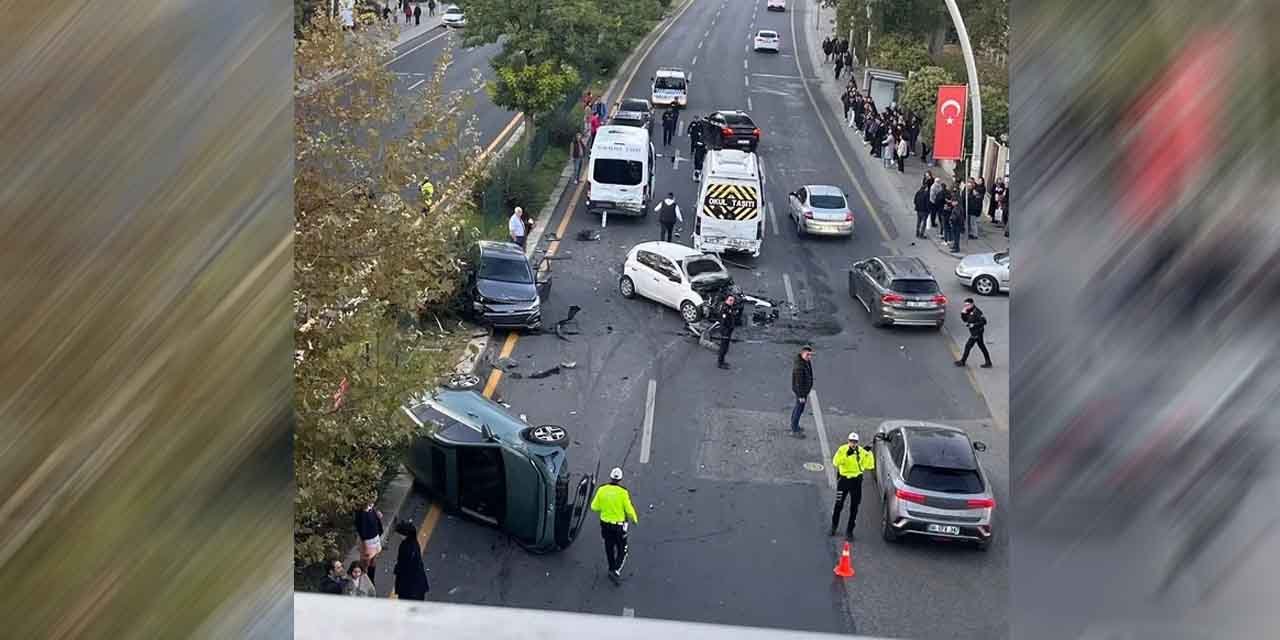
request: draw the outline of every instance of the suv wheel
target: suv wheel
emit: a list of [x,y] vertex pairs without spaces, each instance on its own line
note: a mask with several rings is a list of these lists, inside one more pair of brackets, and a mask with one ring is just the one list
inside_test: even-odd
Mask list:
[[561,426],[548,424],[527,428],[521,431],[521,437],[527,441],[536,444],[558,446],[562,448],[567,448],[569,441],[566,430]]
[[995,279],[988,275],[982,275],[974,280],[973,285],[975,291],[981,295],[986,296],[994,295],[998,290],[998,285]]
[[452,390],[465,390],[474,388],[479,385],[479,377],[473,374],[467,374],[460,373],[450,376],[445,382],[445,386]]
[[619,280],[619,293],[625,298],[630,299],[634,298],[635,294],[634,283],[630,277],[624,275]]
[[882,514],[881,533],[884,540],[891,543],[895,543],[899,541],[900,535],[894,530],[889,521],[888,508],[888,503],[887,498],[883,501]]

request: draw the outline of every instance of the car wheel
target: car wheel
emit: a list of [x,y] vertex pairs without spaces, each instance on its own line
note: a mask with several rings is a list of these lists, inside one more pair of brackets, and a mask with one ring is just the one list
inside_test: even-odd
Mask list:
[[535,444],[557,446],[563,448],[567,448],[569,441],[566,430],[561,426],[548,424],[527,428],[521,431],[521,437],[527,441]]
[[894,530],[889,521],[887,498],[884,500],[885,506],[882,507],[882,514],[881,531],[882,537],[886,542],[895,543],[899,541],[900,535]]
[[988,275],[982,275],[974,280],[973,285],[976,292],[984,296],[989,296],[995,294],[998,289],[998,285],[995,279]]
[[625,298],[629,299],[634,298],[635,294],[634,283],[630,277],[623,275],[619,281],[619,293]]
[[701,315],[697,305],[687,300],[682,302],[679,309],[683,320],[687,323],[693,323],[698,321]]
[[977,542],[974,546],[977,551],[984,552],[988,552],[990,545],[990,540],[981,542]]
[[473,374],[468,374],[458,373],[450,376],[445,382],[445,386],[452,390],[464,390],[471,389],[479,385],[479,377]]

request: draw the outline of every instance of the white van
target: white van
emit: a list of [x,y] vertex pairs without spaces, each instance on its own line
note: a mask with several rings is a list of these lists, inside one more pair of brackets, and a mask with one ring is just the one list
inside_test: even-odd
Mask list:
[[588,171],[588,185],[586,205],[588,212],[642,216],[647,214],[654,186],[655,150],[646,129],[628,126],[610,125],[598,128],[591,150]]
[[719,253],[731,251],[748,253],[757,258],[761,250],[764,220],[763,182],[756,154],[734,149],[713,150],[706,153],[697,204],[693,244],[694,248],[706,252]]
[[681,108],[686,107],[688,103],[688,89],[689,79],[688,75],[683,69],[676,67],[662,67],[656,70],[655,74],[651,79],[651,95],[650,102],[654,107]]

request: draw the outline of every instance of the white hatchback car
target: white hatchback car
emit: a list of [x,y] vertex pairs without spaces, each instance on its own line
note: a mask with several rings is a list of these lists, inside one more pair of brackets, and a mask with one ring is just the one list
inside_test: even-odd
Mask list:
[[785,12],[786,6],[785,0],[768,0],[767,5],[767,11],[781,11]]
[[699,321],[704,300],[702,293],[721,288],[733,281],[720,259],[712,254],[705,254],[681,244],[654,241],[638,244],[628,252],[619,279],[619,290],[622,296],[629,299],[639,295],[679,311],[684,321],[690,323]]
[[450,5],[445,10],[442,17],[442,21],[446,26],[459,28],[466,26],[466,20],[465,15],[462,9],[455,5]]
[[779,44],[780,40],[777,32],[772,30],[759,30],[755,36],[753,49],[756,51],[771,51],[775,53],[779,52]]
[[1004,252],[976,254],[969,255],[962,259],[955,269],[955,274],[962,283],[973,288],[980,295],[987,296],[1011,291],[1011,260],[1009,251]]

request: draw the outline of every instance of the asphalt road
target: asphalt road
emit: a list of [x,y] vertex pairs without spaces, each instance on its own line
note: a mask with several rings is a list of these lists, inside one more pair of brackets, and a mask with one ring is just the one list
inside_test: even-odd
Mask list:
[[[813,18],[795,1],[786,13],[767,13],[763,1],[733,6],[726,0],[695,0],[643,60],[624,96],[646,96],[648,79],[659,65],[680,65],[692,71],[689,113],[726,108],[748,108],[765,133],[760,149],[771,213],[762,256],[733,271],[742,289],[763,297],[794,302],[799,311],[770,326],[743,328],[729,355],[732,371],[717,370],[714,354],[689,338],[676,312],[616,294],[617,266],[631,245],[658,238],[656,219],[610,219],[598,242],[576,241],[578,230],[600,227],[600,219],[584,212],[580,189],[570,191],[547,229],[556,230],[572,204],[545,313],[551,322],[577,304],[582,332],[567,343],[547,335],[493,340],[492,349],[515,347],[509,354],[524,374],[569,359],[577,366],[544,380],[502,378],[495,396],[533,424],[560,423],[571,431],[570,463],[578,472],[621,466],[641,517],[631,536],[631,555],[620,588],[608,581],[598,528],[590,518],[578,542],[560,554],[531,556],[493,530],[445,514],[428,532],[425,553],[435,600],[792,629],[917,638],[1003,638],[1007,634],[1007,538],[1001,528],[990,551],[914,542],[890,546],[878,536],[879,502],[868,479],[852,554],[857,576],[844,582],[831,574],[842,539],[826,537],[833,494],[824,470],[808,471],[804,463],[829,465],[830,451],[854,428],[868,439],[881,419],[927,419],[961,426],[991,445],[984,457],[999,504],[1007,504],[1008,435],[994,431],[986,407],[936,331],[872,328],[862,307],[847,295],[846,269],[856,259],[893,253],[864,204],[857,207],[853,240],[796,239],[786,215],[785,193],[803,184],[840,184],[860,203],[802,82],[831,82],[828,70],[797,69],[791,21],[800,32]],[[790,368],[797,349],[806,342],[815,345],[815,385],[826,433],[827,451],[810,411],[803,420],[810,437],[799,441],[785,435],[791,405]],[[657,176],[658,194],[673,190],[687,217],[692,217],[695,188],[688,162],[670,165],[672,151],[690,156],[686,136],[663,152]],[[778,29],[784,40],[780,55],[749,52],[750,38],[758,28]],[[888,210],[890,198],[880,199],[856,162],[851,165],[876,210]],[[425,497],[413,495],[401,516],[423,519]],[[645,454],[642,435],[647,411],[652,413],[652,446]],[[863,152],[838,141],[846,158]]]

